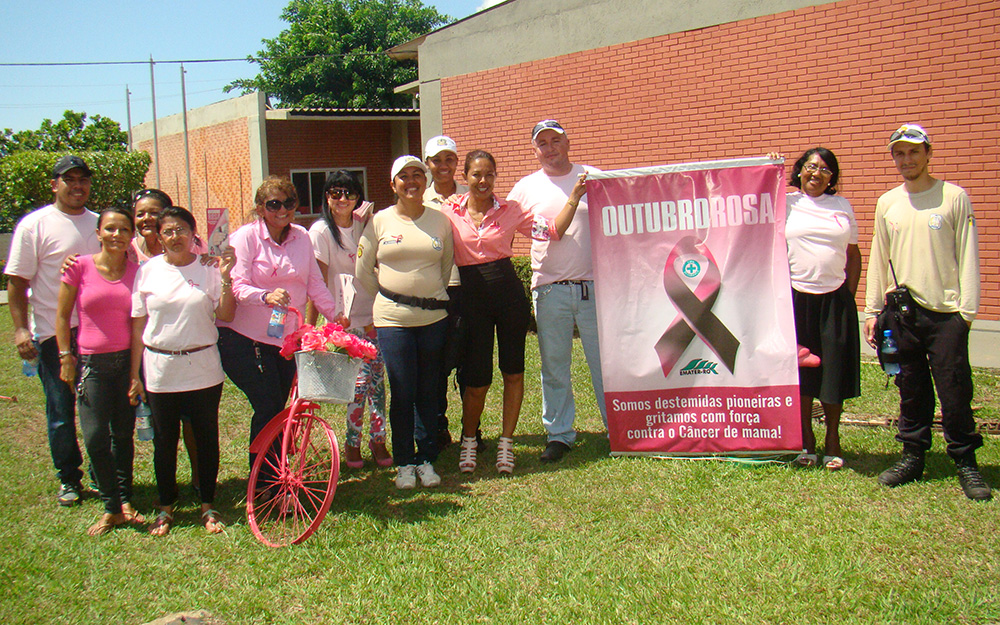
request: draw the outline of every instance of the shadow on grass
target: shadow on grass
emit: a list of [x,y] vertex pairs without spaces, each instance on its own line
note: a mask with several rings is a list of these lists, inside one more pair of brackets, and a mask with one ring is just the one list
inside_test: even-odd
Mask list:
[[[872,453],[848,455],[845,459],[849,467],[857,473],[874,479],[883,471],[889,468],[899,459],[901,454],[901,450],[897,453]],[[956,480],[956,470],[954,460],[944,452],[931,450],[926,454],[923,481]],[[987,483],[994,487],[1000,484],[1000,467],[980,464],[980,470]]]

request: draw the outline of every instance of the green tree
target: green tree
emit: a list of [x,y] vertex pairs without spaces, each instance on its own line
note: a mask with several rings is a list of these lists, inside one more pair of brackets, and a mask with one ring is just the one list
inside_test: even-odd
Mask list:
[[127,133],[121,130],[119,123],[109,118],[98,115],[89,118],[86,113],[66,110],[62,119],[54,123],[49,119],[44,119],[39,129],[14,132],[10,129],[5,129],[0,139],[0,158],[16,152],[29,150],[34,151],[124,151],[127,147]]
[[[21,150],[0,159],[0,232],[11,232],[19,219],[27,212],[52,202],[53,196],[50,184],[53,165],[66,152],[43,152],[27,150]],[[91,192],[87,207],[98,211],[108,206],[129,204],[132,193],[144,186],[144,179],[151,163],[151,156],[144,151],[130,152],[117,150],[89,151],[74,150],[73,153],[82,157],[93,171]]]
[[427,33],[451,19],[422,4],[421,0],[291,0],[280,17],[290,25],[275,38],[263,40],[264,48],[251,61],[260,65],[260,73],[255,78],[238,80],[226,86],[226,92],[237,89],[244,93],[259,91],[277,99],[281,106],[362,108],[409,106],[410,96],[392,93],[396,86],[415,80],[418,74],[414,61],[401,62],[390,59],[383,51]]

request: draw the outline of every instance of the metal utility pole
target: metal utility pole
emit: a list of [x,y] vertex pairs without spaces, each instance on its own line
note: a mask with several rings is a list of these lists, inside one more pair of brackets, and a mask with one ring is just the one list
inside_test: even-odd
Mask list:
[[154,159],[156,166],[155,170],[156,174],[156,187],[161,188],[160,173],[160,164],[158,152],[158,142],[157,119],[155,97],[155,88],[154,63],[152,55],[150,55],[150,68],[151,84],[152,104],[153,126],[154,154]]
[[127,116],[128,138],[128,150],[131,151],[133,150],[133,145],[132,124],[131,120],[130,97],[130,92],[127,84],[126,87],[126,96]]
[[182,64],[180,64],[180,74],[182,94],[183,121],[184,143],[187,183],[187,193],[188,209],[193,210],[191,175],[191,170],[189,152],[188,127],[188,123],[186,101],[185,78],[184,77],[185,71]]

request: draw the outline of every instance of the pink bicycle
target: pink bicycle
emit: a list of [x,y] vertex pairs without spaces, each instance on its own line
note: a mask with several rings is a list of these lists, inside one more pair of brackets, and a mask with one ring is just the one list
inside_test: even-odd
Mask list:
[[[247,492],[247,514],[252,531],[261,542],[274,548],[301,543],[315,532],[330,508],[339,478],[340,458],[337,438],[328,423],[316,413],[321,408],[317,402],[347,404],[353,397],[354,385],[361,361],[338,353],[312,352],[295,352],[298,371],[292,387],[290,405],[273,419],[252,442],[250,450],[256,457],[251,469]],[[299,317],[301,326],[301,313],[291,308]],[[300,397],[300,385],[305,389]]]

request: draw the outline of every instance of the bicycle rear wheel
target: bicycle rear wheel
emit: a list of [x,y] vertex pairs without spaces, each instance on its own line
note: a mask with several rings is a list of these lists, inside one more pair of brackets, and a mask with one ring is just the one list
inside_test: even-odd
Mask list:
[[316,414],[317,404],[297,399],[290,409],[286,427],[274,430],[258,454],[253,465],[248,486],[247,513],[252,531],[259,540],[268,546],[277,547],[300,543],[313,534],[325,516],[332,502],[339,476],[339,454],[337,440],[330,426]]

